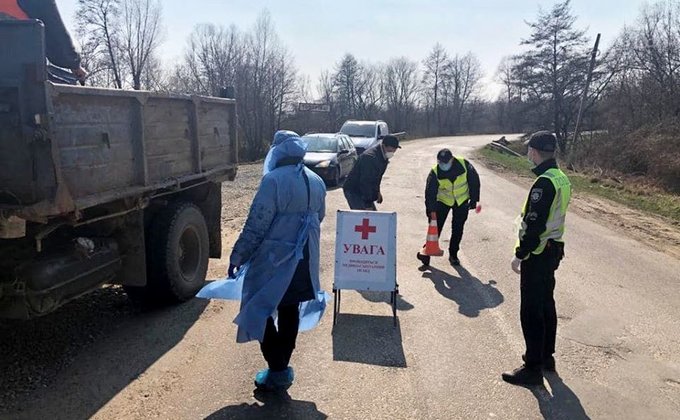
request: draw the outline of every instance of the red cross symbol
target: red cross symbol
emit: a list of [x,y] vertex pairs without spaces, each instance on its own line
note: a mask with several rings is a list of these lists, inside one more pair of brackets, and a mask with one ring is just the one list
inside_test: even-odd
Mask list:
[[364,217],[362,224],[360,225],[355,226],[355,232],[360,232],[362,235],[362,240],[368,240],[369,238],[369,234],[371,233],[375,233],[377,229],[376,226],[370,226],[369,223],[369,219],[365,218]]

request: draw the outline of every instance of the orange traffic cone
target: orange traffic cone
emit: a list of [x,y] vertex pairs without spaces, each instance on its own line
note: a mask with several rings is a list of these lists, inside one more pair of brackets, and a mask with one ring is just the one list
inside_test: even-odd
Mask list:
[[444,256],[444,251],[440,249],[438,241],[439,239],[439,235],[437,225],[436,213],[432,211],[431,215],[427,233],[426,243],[420,253],[421,255],[430,256]]

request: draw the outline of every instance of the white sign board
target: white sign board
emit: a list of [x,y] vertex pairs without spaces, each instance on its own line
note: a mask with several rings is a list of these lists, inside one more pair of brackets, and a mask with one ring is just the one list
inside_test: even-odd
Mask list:
[[397,217],[396,213],[365,211],[337,211],[337,223],[335,277],[334,289],[344,289],[364,291],[396,291],[396,235]]
[[299,103],[299,108],[298,108],[300,112],[319,112],[326,113],[330,112],[330,104],[320,103]]

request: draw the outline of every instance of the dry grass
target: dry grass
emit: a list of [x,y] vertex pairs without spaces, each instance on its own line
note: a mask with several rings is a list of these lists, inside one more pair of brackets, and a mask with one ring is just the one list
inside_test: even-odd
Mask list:
[[[574,194],[579,195],[588,194],[611,200],[631,208],[644,211],[670,219],[675,224],[680,224],[680,195],[667,192],[651,183],[646,181],[645,177],[633,176],[625,177],[607,176],[595,173],[566,171],[572,183]],[[526,159],[507,155],[484,147],[480,152],[480,156],[489,164],[522,176],[531,177],[534,175],[530,172],[532,165]]]

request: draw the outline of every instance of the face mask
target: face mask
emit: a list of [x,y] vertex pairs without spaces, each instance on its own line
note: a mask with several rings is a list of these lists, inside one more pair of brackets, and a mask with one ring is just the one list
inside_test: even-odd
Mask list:
[[391,159],[394,155],[396,153],[392,152],[385,152],[385,157],[387,160]]
[[443,172],[449,171],[452,167],[452,162],[448,162],[450,163],[439,163],[438,165],[440,170],[445,171]]

